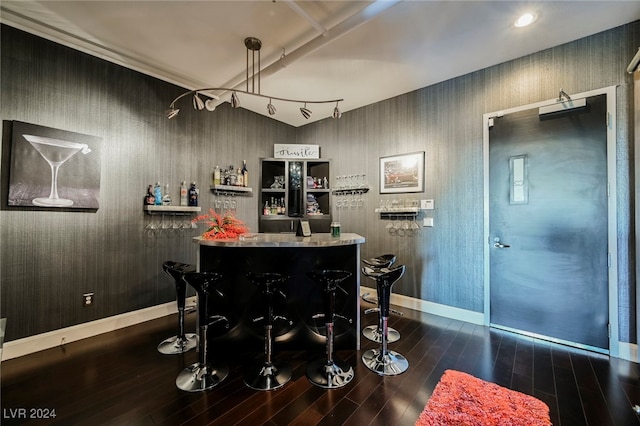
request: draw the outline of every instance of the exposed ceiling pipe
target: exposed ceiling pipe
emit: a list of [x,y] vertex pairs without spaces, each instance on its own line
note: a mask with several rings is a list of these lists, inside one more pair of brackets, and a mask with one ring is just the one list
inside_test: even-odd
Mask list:
[[[261,77],[272,75],[279,71],[291,63],[315,51],[332,42],[376,17],[393,6],[401,2],[403,0],[376,0],[361,10],[342,21],[330,29],[325,31],[318,36],[294,50],[290,53],[282,56],[277,60],[264,68],[260,70]],[[246,85],[245,73],[244,72],[237,78],[225,83],[222,87],[230,87],[238,89]],[[217,101],[218,104],[224,101]]]
[[312,17],[293,0],[280,0],[288,6],[295,12],[303,18],[312,26],[323,36],[327,30],[317,21]]

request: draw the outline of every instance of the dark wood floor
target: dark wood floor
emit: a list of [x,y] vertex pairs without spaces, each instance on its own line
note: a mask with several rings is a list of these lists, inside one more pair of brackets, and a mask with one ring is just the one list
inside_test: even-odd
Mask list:
[[[227,380],[213,390],[195,394],[185,393],[175,388],[175,378],[184,366],[196,361],[197,354],[193,351],[181,356],[160,355],[155,349],[159,342],[175,332],[176,317],[172,316],[5,362],[1,364],[2,394],[2,424],[127,425],[168,424],[211,425],[413,425],[445,369],[456,369],[539,398],[549,405],[553,424],[565,426],[590,425],[639,425],[640,421],[633,408],[640,400],[639,364],[567,348],[471,324],[406,310],[404,317],[393,316],[390,325],[401,331],[402,339],[390,347],[408,357],[410,368],[400,376],[381,377],[367,370],[360,360],[360,353],[346,351],[338,353],[355,367],[355,380],[345,388],[328,391],[310,385],[303,371],[310,354],[298,352],[276,352],[276,357],[289,360],[294,367],[292,380],[282,388],[271,392],[254,391],[244,386],[241,375],[242,366],[232,358],[232,370]],[[13,418],[22,414],[18,409],[26,409],[26,415],[46,413],[34,409],[54,409],[56,419],[24,421]],[[362,318],[365,324],[375,320],[372,314]],[[375,346],[363,339],[363,350]]]

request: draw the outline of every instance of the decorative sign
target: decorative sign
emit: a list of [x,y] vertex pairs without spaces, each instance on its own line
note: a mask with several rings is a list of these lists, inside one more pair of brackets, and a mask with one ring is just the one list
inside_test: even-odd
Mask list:
[[320,159],[320,149],[319,145],[290,144],[274,144],[274,158],[293,159]]

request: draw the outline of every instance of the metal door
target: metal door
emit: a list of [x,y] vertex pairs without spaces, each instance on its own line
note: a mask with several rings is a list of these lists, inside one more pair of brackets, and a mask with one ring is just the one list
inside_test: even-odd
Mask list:
[[545,118],[539,115],[538,108],[516,112],[494,119],[489,132],[489,229],[490,259],[490,321],[492,325],[590,349],[607,351],[609,346],[608,331],[609,315],[608,292],[608,251],[606,94],[587,98],[587,107]]

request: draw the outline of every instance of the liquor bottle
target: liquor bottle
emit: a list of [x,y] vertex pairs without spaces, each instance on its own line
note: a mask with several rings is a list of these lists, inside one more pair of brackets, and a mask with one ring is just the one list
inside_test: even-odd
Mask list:
[[238,186],[245,186],[244,183],[244,176],[240,168],[238,168],[237,170],[236,177],[237,175],[236,184]]
[[180,205],[183,206],[187,206],[188,204],[188,190],[186,185],[186,181],[182,181],[180,187]]
[[162,193],[161,188],[159,182],[156,182],[154,186],[154,193],[155,201],[155,205],[161,205],[162,203]]
[[227,185],[234,186],[237,184],[237,175],[234,170],[234,166],[232,165],[230,165],[227,172],[228,180]]
[[216,165],[214,171],[214,176],[213,181],[214,179],[214,185],[220,185],[221,183],[221,176],[220,169],[218,165]]
[[199,192],[196,186],[196,182],[192,182],[190,187],[188,191],[188,205],[191,206],[198,206],[198,194]]
[[154,205],[155,203],[155,197],[154,192],[153,185],[149,184],[147,190],[147,192],[144,198],[144,205]]
[[263,215],[270,215],[270,208],[268,200],[266,200],[265,203],[263,210]]
[[277,205],[274,198],[272,196],[271,201],[271,209],[270,214],[275,215],[277,215]]
[[243,166],[241,170],[241,172],[243,176],[243,183],[245,187],[248,187],[249,185],[249,176],[248,170],[246,166],[246,160],[243,160]]
[[169,185],[170,184],[166,183],[164,189],[164,194],[162,200],[162,205],[169,206],[171,205],[171,197],[169,193]]

